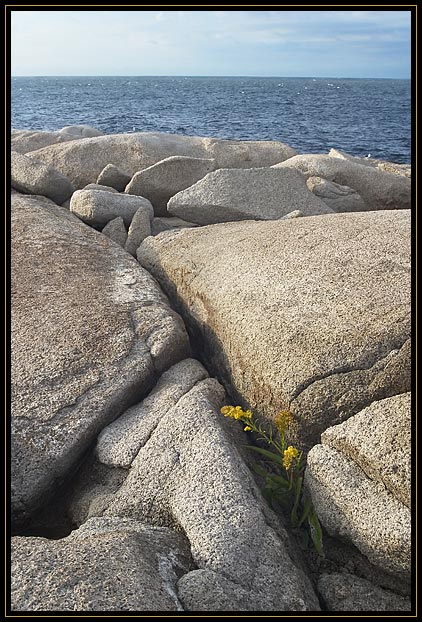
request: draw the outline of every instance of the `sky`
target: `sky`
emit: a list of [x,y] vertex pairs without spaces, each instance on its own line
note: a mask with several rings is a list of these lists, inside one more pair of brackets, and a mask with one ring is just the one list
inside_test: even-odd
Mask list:
[[349,9],[341,11],[323,10],[288,11],[284,10],[182,11],[165,10],[55,11],[38,9],[30,11],[11,10],[11,60],[12,76],[119,75],[244,76],[410,78],[410,11],[354,11]]

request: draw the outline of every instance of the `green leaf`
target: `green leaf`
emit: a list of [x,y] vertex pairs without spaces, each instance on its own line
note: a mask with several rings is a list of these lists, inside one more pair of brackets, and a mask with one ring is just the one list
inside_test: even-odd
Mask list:
[[252,469],[259,475],[262,477],[267,477],[268,473],[264,468],[259,465],[255,463],[255,464],[252,465]]
[[312,507],[312,511],[308,514],[308,521],[310,528],[311,537],[316,550],[318,554],[322,557],[324,557],[322,538],[322,531],[320,523],[317,515],[314,509]]
[[298,522],[297,511],[299,503],[302,486],[303,478],[298,476],[294,483],[294,501],[293,506],[291,512],[291,522],[293,527],[298,526]]
[[304,501],[302,515],[299,521],[298,526],[299,527],[301,526],[308,516],[310,512],[313,508],[311,499],[307,496]]
[[289,482],[283,477],[279,475],[271,474],[267,473],[266,477],[274,482],[287,489],[289,489]]
[[253,450],[278,464],[278,465],[283,466],[283,457],[279,456],[273,452],[263,449],[259,447],[247,445],[248,448]]

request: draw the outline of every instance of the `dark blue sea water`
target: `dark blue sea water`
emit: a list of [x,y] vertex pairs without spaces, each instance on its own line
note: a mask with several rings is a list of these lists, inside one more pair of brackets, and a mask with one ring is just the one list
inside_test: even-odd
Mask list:
[[12,81],[12,128],[54,130],[70,124],[89,124],[107,133],[142,131],[156,131],[233,139],[266,140],[282,140],[302,152],[327,152],[332,146],[356,155],[366,155],[398,162],[410,162],[410,121],[411,97],[410,80],[308,78],[184,77],[42,77],[32,78],[14,77]]

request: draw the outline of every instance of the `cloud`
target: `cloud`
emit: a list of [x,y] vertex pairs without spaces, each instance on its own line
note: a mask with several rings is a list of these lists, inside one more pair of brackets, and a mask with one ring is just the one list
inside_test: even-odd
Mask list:
[[12,11],[12,74],[17,75],[51,75],[63,73],[86,75],[88,66],[91,74],[184,75],[291,75],[291,70],[306,75],[330,75],[341,70],[344,75],[355,75],[355,68],[369,66],[375,77],[379,69],[385,75],[391,58],[391,75],[397,75],[399,63],[403,75],[409,75],[410,11],[313,11],[261,10],[175,11],[169,10],[131,11],[54,11],[48,10]]

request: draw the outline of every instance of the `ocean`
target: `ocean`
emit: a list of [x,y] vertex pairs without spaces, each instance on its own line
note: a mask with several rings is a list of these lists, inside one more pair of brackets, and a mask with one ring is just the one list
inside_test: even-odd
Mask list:
[[56,130],[66,125],[88,124],[106,133],[154,131],[242,140],[277,140],[285,142],[303,153],[327,153],[330,148],[336,148],[358,156],[370,156],[396,162],[409,163],[411,156],[411,80],[375,79],[202,77],[14,77],[11,82],[12,127],[18,129]]

